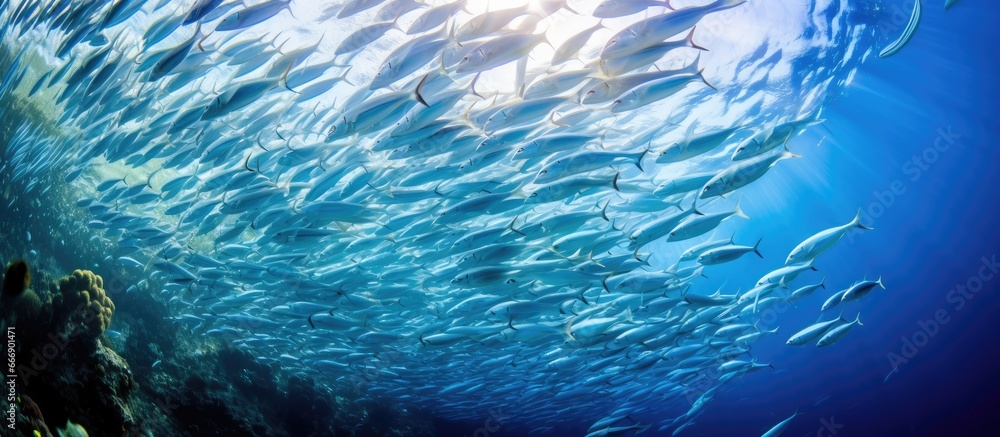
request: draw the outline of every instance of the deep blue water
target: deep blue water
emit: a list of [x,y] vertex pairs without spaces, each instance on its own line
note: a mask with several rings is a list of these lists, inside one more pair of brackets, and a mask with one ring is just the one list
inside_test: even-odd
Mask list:
[[[804,158],[784,161],[759,182],[742,191],[750,200],[743,207],[753,221],[735,228],[737,243],[751,243],[762,235],[761,251],[766,262],[750,256],[722,268],[708,268],[698,290],[724,286],[730,294],[738,285],[750,283],[782,263],[791,248],[817,231],[845,223],[861,208],[863,223],[876,229],[869,232],[855,231],[816,262],[816,269],[794,283],[799,286],[826,278],[827,290],[801,302],[762,327],[780,329],[752,346],[753,357],[774,367],[728,382],[683,435],[758,435],[796,411],[800,413],[784,436],[1000,435],[1000,375],[997,371],[1000,301],[994,296],[1000,285],[1000,273],[990,269],[1000,252],[1000,232],[997,225],[1000,150],[997,146],[998,59],[996,46],[1000,7],[963,1],[945,12],[940,4],[925,4],[923,21],[913,40],[898,54],[888,59],[869,58],[843,94],[832,99],[823,112],[824,126],[811,128],[788,144]],[[785,346],[788,336],[816,321],[824,298],[857,280],[881,277],[888,290],[875,290],[869,298],[848,307],[850,317],[859,311],[862,325],[831,347]],[[513,417],[496,435],[524,435],[539,424],[530,417]],[[903,23],[890,24],[891,16],[885,9],[875,32],[882,46],[896,37]],[[596,417],[572,417],[576,427],[560,424],[552,435],[583,435]],[[472,435],[481,422],[440,422],[441,433]],[[684,397],[670,402],[666,419],[684,413],[691,404]],[[979,290],[961,294],[959,285]]]
[[[786,334],[767,338],[753,347],[763,362],[772,357],[779,372],[750,374],[719,395],[690,429],[693,435],[748,435],[761,433],[797,409],[804,414],[793,421],[785,436],[817,435],[874,436],[897,435],[997,435],[1000,423],[1000,374],[997,368],[1000,303],[1000,277],[987,282],[961,310],[952,289],[978,275],[983,259],[1000,255],[1000,227],[997,223],[1000,150],[997,146],[998,63],[995,45],[1000,6],[963,2],[945,12],[938,4],[925,4],[923,22],[912,42],[894,57],[867,61],[846,93],[832,102],[826,113],[826,153],[806,153],[806,162],[775,169],[785,173],[796,165],[807,165],[825,175],[826,188],[803,185],[789,202],[795,206],[756,224],[764,235],[780,235],[781,241],[765,241],[761,249],[779,256],[810,232],[800,229],[802,223],[815,223],[818,229],[848,219],[843,213],[862,206],[876,231],[852,234],[817,265],[838,291],[849,284],[847,278],[881,275],[888,289],[861,306],[863,326],[831,348],[785,347]],[[921,323],[932,319],[943,310],[947,320],[885,383],[883,379],[894,369],[887,354],[909,352],[902,338],[923,342]],[[814,321],[809,310],[785,313],[778,324],[789,333]],[[958,135],[953,147],[937,154],[934,146],[940,130]],[[814,296],[802,306],[821,305],[823,298]],[[925,167],[913,159],[926,153]],[[824,427],[823,420],[843,426]]]

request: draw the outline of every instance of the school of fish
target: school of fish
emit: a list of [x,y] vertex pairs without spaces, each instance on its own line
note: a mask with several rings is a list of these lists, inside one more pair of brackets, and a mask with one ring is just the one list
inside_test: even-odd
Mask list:
[[[747,0],[605,0],[581,6],[561,0],[489,4],[484,12],[469,1],[359,0],[333,2],[307,18],[305,1],[8,0],[0,2],[1,31],[8,61],[0,94],[56,107],[53,127],[25,121],[11,137],[0,167],[23,195],[48,191],[38,175],[54,174],[81,194],[75,206],[90,214],[87,226],[119,250],[107,262],[152,275],[135,289],[159,295],[178,313],[175,322],[253,350],[259,358],[374,398],[389,398],[458,419],[480,419],[494,406],[537,433],[553,431],[562,419],[591,418],[590,437],[651,429],[677,434],[691,425],[720,388],[740,375],[770,368],[752,357],[753,342],[778,331],[758,326],[763,309],[826,292],[826,280],[795,280],[848,233],[869,229],[849,210],[793,249],[783,263],[759,250],[763,236],[716,237],[723,223],[745,221],[743,189],[799,156],[788,148],[791,140],[822,123],[818,109],[757,124],[690,123],[686,107],[712,95],[742,93],[706,76],[701,56],[712,48],[698,44],[700,22],[751,8]],[[885,286],[867,278],[829,296],[822,308],[827,318],[788,337],[788,345],[833,345],[861,322],[830,310]],[[698,286],[703,274],[749,255],[770,270],[755,283],[717,291]],[[324,22],[322,37],[268,31],[268,22],[292,19]],[[590,23],[553,42],[544,30],[555,17],[587,17]],[[632,418],[659,413],[649,399],[664,399],[662,410],[683,406],[684,413],[658,423],[636,423]],[[692,394],[691,387],[707,374],[712,380]]]

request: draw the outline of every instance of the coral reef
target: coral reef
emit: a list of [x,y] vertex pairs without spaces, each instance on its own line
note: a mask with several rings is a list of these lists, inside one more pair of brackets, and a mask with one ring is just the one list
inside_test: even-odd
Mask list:
[[0,297],[0,329],[16,325],[18,336],[18,412],[16,420],[18,435],[49,437],[62,432],[85,432],[93,436],[217,436],[240,435],[283,436],[429,436],[437,434],[430,415],[367,399],[363,393],[338,393],[314,381],[313,375],[287,372],[276,360],[254,357],[238,339],[204,336],[204,326],[191,327],[175,323],[176,316],[149,292],[126,291],[124,284],[143,280],[112,269],[110,285],[94,272],[80,269],[65,277],[54,278],[43,269],[35,269],[32,284],[17,296]]
[[36,435],[42,437],[52,437],[53,435],[46,424],[40,409],[32,400],[28,395],[20,395],[18,399],[17,415],[15,420],[16,430],[20,435]]
[[38,282],[48,293],[40,295],[29,289],[15,297],[7,297],[4,301],[4,327],[16,327],[18,349],[17,387],[22,398],[21,409],[27,424],[42,435],[71,421],[78,424],[94,435],[123,435],[136,423],[131,412],[130,394],[135,384],[127,362],[112,350],[98,342],[98,338],[110,324],[114,311],[114,304],[105,292],[102,278],[90,271],[78,270],[52,283],[45,277]]
[[62,333],[68,337],[81,335],[94,339],[101,335],[109,326],[115,309],[114,304],[105,292],[102,278],[90,271],[84,270],[75,270],[71,275],[60,279],[57,284],[58,292],[53,293],[53,298],[52,302],[57,323],[66,330]]

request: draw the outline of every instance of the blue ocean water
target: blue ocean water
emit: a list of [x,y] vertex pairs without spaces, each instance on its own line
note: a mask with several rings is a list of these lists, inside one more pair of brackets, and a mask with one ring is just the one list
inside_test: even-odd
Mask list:
[[[772,358],[780,372],[748,374],[733,390],[722,393],[692,430],[695,435],[747,435],[762,432],[797,409],[804,414],[791,423],[786,436],[995,435],[998,425],[1000,375],[996,371],[998,323],[998,280],[985,281],[972,298],[959,297],[957,286],[977,288],[983,265],[991,265],[1000,250],[1000,231],[996,220],[1000,149],[996,147],[997,120],[993,113],[1000,95],[996,76],[998,65],[988,42],[996,39],[1000,9],[992,5],[959,4],[945,12],[940,4],[924,4],[923,21],[914,39],[897,56],[866,62],[844,95],[834,99],[826,115],[828,154],[807,154],[806,158],[826,183],[820,188],[802,183],[789,202],[795,206],[756,224],[791,245],[810,232],[804,223],[835,224],[836,214],[860,205],[875,230],[833,249],[834,256],[817,264],[829,278],[881,276],[889,290],[867,304],[860,314],[864,327],[830,348],[786,348],[780,336],[763,340],[754,350]],[[792,328],[814,322],[807,311],[782,315],[780,326]],[[942,312],[948,322],[936,328],[933,319]],[[938,139],[953,136],[954,145]]]
[[[790,249],[817,231],[848,222],[860,207],[863,222],[875,231],[854,231],[815,263],[816,268],[795,285],[826,278],[827,291],[787,307],[764,311],[758,326],[779,331],[753,344],[749,355],[774,368],[742,375],[726,383],[682,435],[757,435],[798,411],[784,435],[995,435],[1000,404],[995,394],[1000,383],[992,360],[996,352],[997,279],[988,280],[1000,249],[994,202],[998,183],[995,104],[1000,95],[996,82],[995,27],[1000,8],[961,2],[946,11],[938,4],[924,4],[923,22],[903,51],[885,60],[871,54],[862,63],[860,51],[877,51],[900,34],[910,4],[855,5],[842,9],[825,2],[804,35],[789,40],[827,41],[816,34],[828,31],[832,42],[823,49],[786,48],[796,58],[790,67],[771,45],[742,59],[726,59],[727,54],[740,53],[738,37],[710,34],[698,41],[710,47],[703,59],[721,91],[700,88],[683,96],[694,106],[708,108],[689,117],[714,117],[719,101],[732,101],[747,122],[762,123],[822,108],[823,122],[789,141],[789,149],[803,157],[780,162],[761,181],[737,194],[750,221],[726,224],[715,236],[734,234],[738,243],[751,243],[760,237],[764,262],[751,255],[721,268],[706,269],[697,289],[706,294],[718,288],[732,294],[781,264]],[[573,411],[573,405],[591,406],[606,393],[599,390],[546,406],[564,412],[549,430],[532,412],[551,417],[533,406],[518,410],[520,381],[500,372],[470,404],[467,397],[436,395],[450,383],[477,373],[477,358],[494,352],[485,344],[470,342],[436,353],[428,369],[451,369],[425,385],[418,370],[398,380],[382,375],[368,396],[404,409],[415,404],[435,415],[438,435],[482,435],[483,421],[497,405],[509,406],[502,425],[488,435],[548,435],[583,435],[600,417],[595,408]],[[856,309],[863,324],[831,347],[785,346],[787,336],[816,321],[822,301],[831,293],[864,279],[881,278],[887,290],[877,289]],[[172,316],[193,315],[211,320],[202,328],[246,328],[219,315],[239,316],[262,314],[273,302],[210,309],[186,301],[182,290],[167,287],[149,293],[171,303]],[[664,423],[688,410],[695,395],[705,392],[695,383],[673,398],[652,396],[635,405],[650,407],[633,418],[641,423]],[[154,178],[153,169],[106,166],[77,186],[81,196],[95,196],[97,183],[135,171],[129,179]],[[757,81],[740,76],[743,71],[771,73],[780,78],[790,69],[803,86],[772,90],[767,78]],[[368,80],[391,44],[357,57],[352,73]],[[325,339],[306,328],[312,321],[274,318],[286,326],[272,331],[277,338],[307,332],[315,344]],[[370,354],[370,346],[358,346],[356,332],[369,329],[358,316],[358,325],[329,336],[339,345]],[[228,262],[240,260],[208,244],[184,249]],[[751,17],[774,20],[784,5],[775,2],[771,8],[754,4]],[[421,357],[423,339],[405,331],[407,356]],[[285,370],[321,377],[320,364],[296,362]],[[261,362],[273,363],[276,354],[297,353],[295,348],[280,349],[267,344],[260,352]],[[281,299],[296,300],[276,280],[260,282]],[[136,126],[123,124],[121,136],[109,135],[108,143],[131,145],[127,133]],[[613,127],[637,130],[649,120],[627,117]],[[114,271],[113,258],[91,261],[97,270]],[[652,257],[659,268],[668,266],[667,255],[655,248]],[[299,204],[283,198],[268,206],[277,210]],[[821,70],[836,79],[832,85],[809,73]],[[280,256],[283,249],[265,241],[259,247]],[[551,392],[574,388],[573,382],[560,381]],[[243,330],[239,339],[249,345],[255,334]],[[251,126],[254,120],[233,116],[231,122]],[[770,99],[750,100],[747,93],[771,94]],[[108,153],[120,159],[130,155],[120,147]],[[234,169],[243,163],[243,155],[225,162]],[[449,302],[450,294],[439,294],[429,303]],[[842,25],[859,26],[860,35],[850,34]],[[140,29],[150,24],[142,17],[133,25]],[[840,25],[825,30],[823,18]],[[316,262],[289,266],[314,269]],[[965,295],[957,286],[980,290]],[[729,87],[737,79],[748,88]],[[69,147],[65,157],[83,152]],[[60,268],[75,268],[67,258]],[[656,426],[641,435],[657,435]],[[345,375],[360,368],[344,366]],[[769,110],[754,112],[754,104]],[[707,381],[720,376],[707,372]],[[349,353],[331,352],[342,359]]]

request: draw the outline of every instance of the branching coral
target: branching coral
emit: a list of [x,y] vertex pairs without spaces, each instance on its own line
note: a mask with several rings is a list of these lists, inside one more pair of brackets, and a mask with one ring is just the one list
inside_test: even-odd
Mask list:
[[52,301],[57,320],[66,320],[66,332],[67,336],[84,335],[91,338],[97,338],[109,327],[115,308],[114,304],[103,289],[103,281],[101,277],[88,270],[75,270],[72,275],[59,279],[57,286],[59,292],[54,294]]

